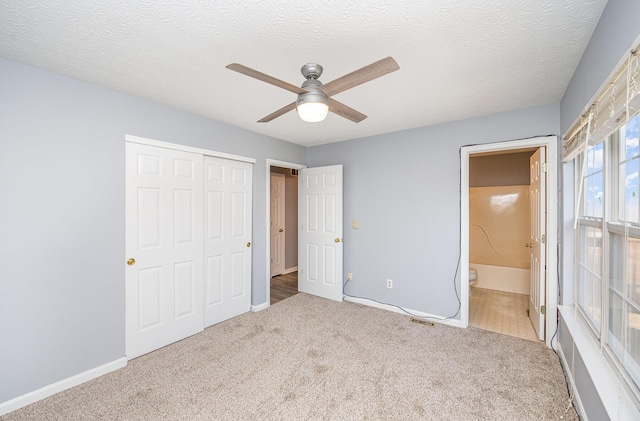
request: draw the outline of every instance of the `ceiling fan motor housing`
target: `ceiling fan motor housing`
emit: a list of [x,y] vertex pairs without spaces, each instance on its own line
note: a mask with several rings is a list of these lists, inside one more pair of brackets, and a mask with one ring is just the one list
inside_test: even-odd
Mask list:
[[328,104],[328,96],[323,92],[317,88],[323,85],[321,82],[315,79],[309,79],[302,84],[301,88],[309,92],[300,94],[299,93],[296,103],[296,107],[304,103],[319,103]]
[[301,72],[303,76],[307,79],[317,79],[321,76],[323,71],[323,67],[320,65],[316,63],[308,63],[304,65],[303,65],[301,69]]

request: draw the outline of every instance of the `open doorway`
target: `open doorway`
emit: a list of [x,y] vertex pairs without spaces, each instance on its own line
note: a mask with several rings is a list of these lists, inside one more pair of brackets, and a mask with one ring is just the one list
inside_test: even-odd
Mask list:
[[270,304],[274,304],[293,295],[297,294],[298,290],[298,200],[298,170],[271,165],[270,170],[270,271],[271,278],[270,285]]
[[531,157],[541,148],[527,148],[511,150],[476,153],[469,156],[469,273],[470,277],[469,314],[469,326],[534,341],[539,339],[529,315],[530,292],[531,286],[530,229],[532,225],[532,216],[530,200],[531,174],[530,167]]
[[[299,170],[298,181],[298,262],[298,291],[341,302],[343,301],[343,168],[340,164],[311,168],[299,164],[267,159],[266,172],[266,216],[267,238],[271,237],[271,167]],[[258,311],[269,306],[271,302],[271,275],[270,271],[271,259],[271,243],[267,240],[266,255],[266,301],[262,304],[254,307],[254,311]]]
[[267,228],[268,232],[267,263],[266,303],[270,305],[296,294],[299,290],[298,285],[298,171],[307,167],[300,164],[267,159]]
[[[557,322],[556,317],[558,283],[557,268],[558,263],[557,254],[557,176],[557,139],[554,135],[521,140],[463,147],[461,149],[461,303],[461,324],[463,328],[469,326],[470,316],[470,304],[471,298],[469,294],[472,289],[469,285],[470,273],[470,159],[474,156],[485,156],[531,150],[546,150],[546,159],[542,161],[540,168],[546,175],[545,189],[541,194],[544,198],[545,210],[537,220],[544,221],[540,235],[541,241],[537,246],[545,261],[541,271],[530,278],[529,287],[530,296],[534,296],[539,300],[541,315],[541,335],[548,346],[556,328]],[[531,294],[534,277],[538,280],[538,285],[541,289],[541,293]],[[520,246],[524,247],[531,242],[527,241]]]

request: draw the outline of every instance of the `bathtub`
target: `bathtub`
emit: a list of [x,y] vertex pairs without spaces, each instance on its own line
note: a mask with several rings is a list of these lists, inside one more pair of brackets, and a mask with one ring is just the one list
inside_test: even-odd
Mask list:
[[530,269],[517,268],[489,265],[472,262],[468,266],[475,268],[478,274],[478,278],[473,287],[503,291],[520,294],[529,295],[530,291]]

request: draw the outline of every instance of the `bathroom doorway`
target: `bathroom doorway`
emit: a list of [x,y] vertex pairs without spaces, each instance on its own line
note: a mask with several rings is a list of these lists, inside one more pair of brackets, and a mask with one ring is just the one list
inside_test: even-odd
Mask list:
[[528,315],[531,269],[528,244],[531,224],[529,195],[530,181],[530,158],[539,148],[527,148],[512,150],[469,154],[469,268],[474,277],[470,277],[469,316],[469,326],[530,340],[538,340],[537,335]]
[[[470,325],[532,340],[539,340],[527,313],[532,284],[536,284],[530,274],[530,230],[533,225],[529,217],[529,200],[530,156],[539,149],[548,151],[545,166],[547,180],[544,195],[547,205],[546,219],[542,214],[544,233],[546,267],[535,276],[544,288],[542,297],[547,316],[542,316],[541,334],[548,346],[556,324],[555,317],[547,317],[551,312],[555,315],[557,283],[556,227],[557,209],[557,140],[555,136],[544,137],[461,148],[461,276],[462,326]],[[469,267],[477,270],[477,278],[473,287],[469,287]]]

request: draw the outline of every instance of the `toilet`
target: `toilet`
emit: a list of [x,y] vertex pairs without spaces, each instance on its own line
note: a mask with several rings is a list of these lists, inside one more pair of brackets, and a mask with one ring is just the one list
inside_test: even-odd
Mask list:
[[469,285],[471,286],[475,284],[477,280],[478,276],[477,271],[475,268],[469,267]]

